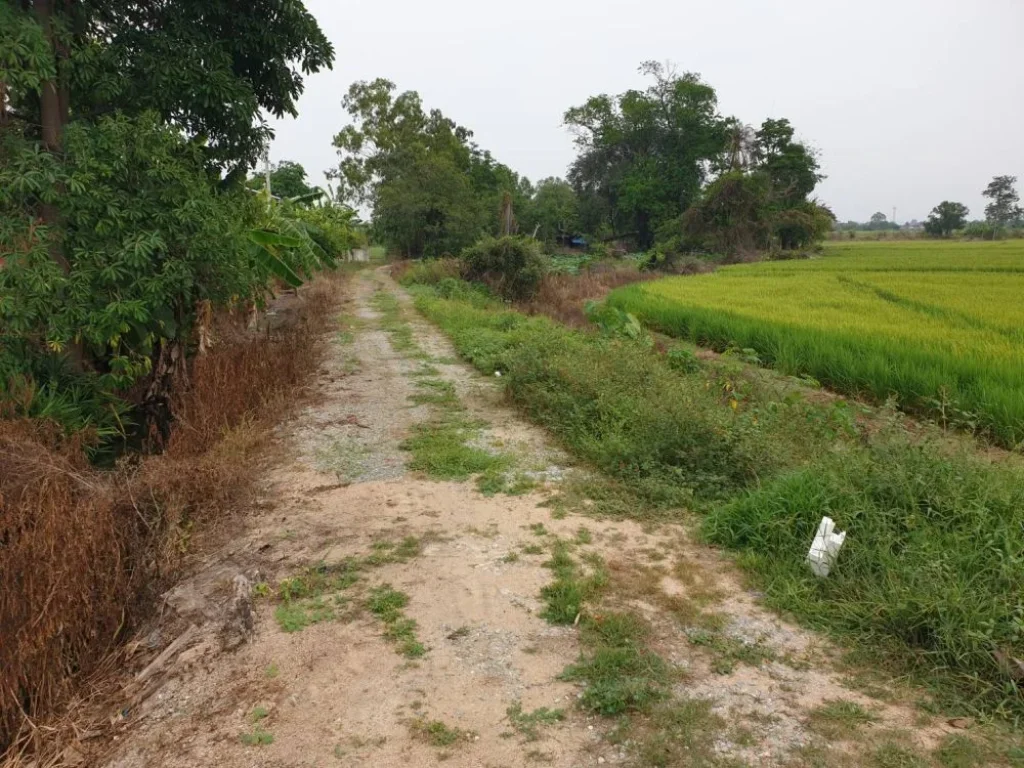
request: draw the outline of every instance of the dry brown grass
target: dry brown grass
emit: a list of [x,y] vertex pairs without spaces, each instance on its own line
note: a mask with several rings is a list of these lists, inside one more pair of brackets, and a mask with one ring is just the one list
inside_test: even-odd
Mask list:
[[631,265],[616,265],[598,264],[575,275],[561,273],[545,275],[536,294],[531,300],[520,305],[521,309],[531,314],[544,314],[557,321],[573,327],[586,327],[588,323],[584,309],[586,302],[602,298],[613,289],[631,283],[656,279],[663,276],[657,273],[640,271]]
[[164,454],[121,462],[116,470],[99,471],[88,464],[80,447],[47,425],[26,421],[0,421],[0,748],[9,747],[9,765],[58,738],[45,723],[67,705],[89,677],[150,612],[156,595],[177,572],[196,532],[207,534],[247,500],[273,427],[294,408],[309,377],[320,366],[322,337],[338,287],[325,277],[307,287],[279,330],[247,334],[236,328],[190,367],[189,385],[178,393],[175,405],[176,422]]
[[69,680],[89,667],[89,659],[102,656],[116,641],[124,627],[136,570],[127,554],[138,549],[144,539],[137,516],[125,517],[117,508],[113,483],[88,465],[79,446],[61,439],[56,430],[26,420],[0,423],[0,656],[0,735],[10,738],[20,727],[23,715],[45,712],[67,695]]

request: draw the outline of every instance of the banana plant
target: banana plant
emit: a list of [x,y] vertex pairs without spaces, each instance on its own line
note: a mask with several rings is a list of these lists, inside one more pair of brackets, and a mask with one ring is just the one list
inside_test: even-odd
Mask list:
[[253,260],[267,272],[276,276],[293,288],[301,286],[303,282],[296,269],[297,265],[293,253],[303,245],[303,241],[299,238],[263,229],[253,229],[248,232],[249,245]]

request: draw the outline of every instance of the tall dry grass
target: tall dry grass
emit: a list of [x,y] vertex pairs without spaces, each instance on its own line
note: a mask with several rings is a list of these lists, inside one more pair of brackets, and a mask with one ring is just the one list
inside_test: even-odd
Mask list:
[[164,454],[122,461],[115,470],[99,470],[89,465],[79,443],[62,437],[52,426],[26,420],[0,422],[0,753],[6,749],[11,765],[47,746],[40,742],[57,736],[39,724],[56,715],[80,685],[150,614],[159,593],[178,572],[195,536],[209,536],[246,501],[259,471],[271,431],[301,400],[304,386],[322,360],[322,337],[339,289],[337,282],[323,277],[305,288],[282,328],[251,334],[222,318],[220,343],[191,363],[187,384],[177,391],[174,403],[175,422]]
[[576,274],[560,273],[549,273],[543,277],[536,293],[531,300],[521,303],[518,307],[529,314],[542,314],[571,327],[581,328],[589,325],[584,307],[588,301],[601,299],[613,289],[633,283],[655,279],[664,276],[658,273],[641,271],[631,265],[627,266],[597,264]]

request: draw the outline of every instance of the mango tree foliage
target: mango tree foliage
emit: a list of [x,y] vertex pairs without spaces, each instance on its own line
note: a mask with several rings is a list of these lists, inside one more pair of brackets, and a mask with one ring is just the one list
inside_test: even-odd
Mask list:
[[[307,175],[303,166],[298,163],[286,160],[278,163],[272,167],[270,172],[271,192],[275,197],[285,199],[309,197],[317,190],[307,182]],[[256,173],[247,181],[246,186],[251,189],[258,191],[265,189],[266,179],[264,173]]]
[[273,240],[277,258],[298,278],[333,258],[312,238],[312,228],[281,215],[222,176],[241,175],[255,161],[270,133],[260,111],[275,115],[294,114],[304,75],[330,65],[334,51],[300,1],[260,0],[240,6],[226,1],[139,2],[135,0],[6,0],[0,4],[0,391],[30,414],[68,412],[51,406],[61,396],[82,418],[61,418],[66,425],[95,419],[80,415],[111,393],[139,392],[143,378],[154,375],[145,392],[165,398],[153,372],[171,349],[175,360],[184,360],[198,303],[232,306],[261,301],[279,265],[259,250]]
[[[46,127],[55,118],[58,130],[72,119],[91,119],[118,110],[132,114],[154,111],[204,146],[206,157],[225,169],[254,165],[271,132],[260,111],[278,117],[296,114],[296,102],[303,89],[303,77],[332,65],[334,49],[300,0],[253,0],[242,5],[226,0],[177,0],[173,2],[126,0],[5,0],[0,18],[0,72],[19,71],[8,96],[10,117]],[[57,112],[47,112],[47,82],[55,97]],[[38,80],[35,85],[21,83],[26,78]]]

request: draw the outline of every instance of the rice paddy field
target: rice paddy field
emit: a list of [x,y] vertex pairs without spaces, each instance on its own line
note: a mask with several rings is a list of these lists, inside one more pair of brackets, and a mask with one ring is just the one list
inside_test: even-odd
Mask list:
[[923,241],[830,243],[821,258],[730,266],[705,275],[675,277],[627,286],[612,293],[608,300],[658,331],[721,350],[732,344],[754,349],[765,363],[787,374],[812,376],[834,390],[881,400],[894,395],[905,409],[929,413],[958,426],[979,429],[1006,447],[1019,447],[1024,440],[1024,240],[993,242]]

